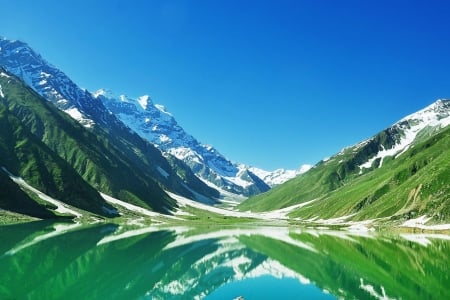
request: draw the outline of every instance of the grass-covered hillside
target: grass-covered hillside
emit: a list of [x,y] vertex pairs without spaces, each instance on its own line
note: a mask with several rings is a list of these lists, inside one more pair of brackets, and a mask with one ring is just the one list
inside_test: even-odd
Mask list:
[[108,215],[103,208],[111,208],[96,191],[75,172],[68,163],[59,157],[42,142],[29,131],[23,123],[6,108],[3,101],[0,101],[0,127],[2,131],[0,138],[0,184],[1,188],[0,195],[0,208],[42,218],[55,217],[54,213],[49,210],[49,206],[39,202],[36,196],[23,190],[10,179],[7,172],[23,177],[32,185],[47,194],[55,198],[61,199],[65,202],[82,209],[88,210],[101,215]]
[[15,175],[23,177],[27,182],[44,193],[78,207],[98,213],[100,212],[96,203],[108,207],[98,193],[97,190],[121,199],[156,211],[165,212],[174,205],[174,202],[163,190],[157,182],[148,174],[142,171],[138,162],[132,160],[112,142],[103,136],[100,131],[92,132],[87,130],[69,116],[59,110],[51,103],[42,98],[23,83],[14,77],[9,75],[2,71],[0,78],[1,93],[0,100],[2,121],[1,148],[1,164]]
[[264,194],[249,199],[240,205],[240,210],[266,211],[312,201],[291,213],[291,217],[299,217],[303,219],[320,218],[332,218],[350,215],[356,220],[388,217],[401,220],[426,215],[438,222],[450,221],[450,126],[442,130],[430,127],[425,127],[406,151],[400,154],[373,159],[370,166],[360,167],[366,162],[397,142],[394,137],[399,135],[392,132],[395,128],[387,129],[368,141],[346,149],[326,161],[322,161],[306,173]]

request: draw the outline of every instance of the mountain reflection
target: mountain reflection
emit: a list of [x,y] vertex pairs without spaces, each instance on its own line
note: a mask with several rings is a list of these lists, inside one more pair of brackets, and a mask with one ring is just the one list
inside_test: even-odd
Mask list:
[[[448,267],[450,263],[450,237],[445,235],[404,234],[400,235],[361,234],[353,232],[280,227],[214,229],[210,228],[170,227],[127,228],[110,224],[83,226],[41,222],[0,227],[0,299],[202,299],[218,293],[224,288],[238,282],[244,282],[269,276],[280,280],[290,279],[296,285],[293,293],[310,299],[314,293],[333,298],[382,299],[450,299]],[[271,290],[270,281],[260,281],[261,290]],[[236,290],[236,297],[242,294]]]

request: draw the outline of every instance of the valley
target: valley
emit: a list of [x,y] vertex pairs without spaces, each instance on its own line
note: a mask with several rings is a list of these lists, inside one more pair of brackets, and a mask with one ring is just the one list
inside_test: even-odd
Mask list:
[[271,172],[229,161],[212,146],[204,145],[185,131],[162,105],[154,104],[149,95],[133,99],[124,95],[116,96],[104,90],[93,93],[81,89],[62,72],[48,63],[23,42],[2,39],[0,62],[2,69],[0,79],[0,120],[2,124],[0,171],[5,194],[1,199],[3,219],[15,213],[38,219],[56,218],[87,222],[99,220],[138,224],[185,222],[211,224],[256,223],[291,224],[306,226],[333,226],[355,228],[368,231],[383,226],[408,228],[413,227],[429,230],[448,230],[450,222],[450,154],[450,100],[441,99],[428,106],[401,119],[390,127],[369,138],[311,166],[302,166],[298,171],[278,170]]

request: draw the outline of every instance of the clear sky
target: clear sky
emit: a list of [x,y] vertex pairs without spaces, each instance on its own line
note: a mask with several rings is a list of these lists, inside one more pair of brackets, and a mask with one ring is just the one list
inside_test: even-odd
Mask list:
[[158,0],[60,0],[0,0],[0,35],[12,39],[20,39],[28,43],[51,63],[66,73],[80,86],[92,91],[102,88],[133,97],[149,94],[155,103],[163,104],[186,130],[203,143],[213,145],[229,159],[270,170],[282,167],[293,169],[305,163],[314,163],[337,152],[342,148],[368,138],[406,115],[422,108],[440,98],[450,98],[450,1],[379,0],[375,1],[351,0],[272,0],[188,0],[184,1]]

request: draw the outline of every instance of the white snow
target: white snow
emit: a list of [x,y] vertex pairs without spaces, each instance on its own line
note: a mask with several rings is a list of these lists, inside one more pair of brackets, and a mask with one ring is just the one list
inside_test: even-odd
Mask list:
[[[439,110],[442,103],[441,99],[423,109],[417,112],[407,116],[395,123],[392,127],[396,126],[402,129],[404,135],[399,142],[390,149],[383,148],[375,157],[373,157],[363,164],[359,166],[361,170],[364,168],[370,168],[373,162],[377,159],[381,159],[380,166],[381,167],[385,157],[390,156],[395,156],[397,157],[405,152],[411,145],[420,131],[430,126],[443,128],[450,125],[450,114],[447,112],[443,112]],[[401,124],[408,121],[408,125]]]
[[449,230],[450,228],[450,224],[429,225],[424,224],[426,223],[432,218],[425,216],[427,215],[424,215],[417,218],[408,220],[404,222],[401,226],[405,227],[409,227],[422,229],[427,230]]
[[349,214],[351,215],[347,215],[339,217],[327,219],[318,219],[313,222],[319,223],[325,225],[336,225],[345,224],[345,220],[349,219],[350,218],[356,214]]
[[3,92],[1,84],[0,87],[0,97],[2,98],[6,97],[5,96]]
[[9,77],[12,77],[7,74],[3,72],[1,72],[0,75],[2,77],[11,78]]
[[169,138],[167,135],[163,134],[161,134],[159,138],[160,142],[163,143],[167,143],[171,142],[170,136]]
[[[166,191],[169,196],[177,201],[180,208],[187,206],[214,213],[225,216],[240,218],[250,218],[262,220],[270,220],[285,221],[289,219],[288,214],[294,210],[307,205],[317,200],[316,199],[295,205],[273,211],[265,212],[258,213],[249,211],[243,212],[232,210],[225,209],[204,204],[194,201],[182,196],[174,194],[170,192]],[[179,211],[175,214],[180,215]]]
[[373,297],[376,299],[383,300],[396,300],[396,298],[391,298],[388,296],[386,294],[385,290],[383,286],[379,287],[381,288],[381,294],[375,291],[375,289],[372,285],[366,284],[364,284],[363,278],[360,278],[360,284],[359,288],[366,291],[367,292]]
[[51,77],[51,74],[47,73],[43,71],[41,71],[40,75],[42,76],[40,77],[47,78]]
[[172,116],[172,114],[167,111],[165,107],[166,106],[164,106],[160,104],[155,104],[154,106],[160,111],[167,115]]
[[161,214],[154,212],[136,205],[131,204],[112,197],[102,193],[100,193],[103,198],[109,203],[121,206],[131,211],[146,215],[152,217],[156,217],[161,216]]
[[182,196],[166,191],[166,192],[169,196],[177,201],[179,206],[182,207],[188,206],[199,209],[207,211],[225,216],[238,217],[236,218],[249,217],[251,218],[255,216],[254,215],[250,213],[245,213],[227,210],[208,205],[204,204],[194,201]]
[[90,119],[85,117],[76,107],[72,107],[63,111],[65,112],[71,116],[72,118],[76,120],[84,126],[88,128],[90,128],[96,123]]
[[17,184],[31,191],[37,195],[43,200],[52,204],[56,206],[57,207],[55,211],[62,214],[68,214],[73,215],[77,217],[81,217],[83,215],[78,212],[74,210],[69,208],[66,204],[47,195],[34,188],[24,181],[21,177],[15,176],[8,171],[5,167],[2,167],[2,170],[7,173],[10,178]]
[[[243,176],[243,172],[250,169],[246,166],[232,163],[210,145],[202,145],[193,137],[185,132],[183,128],[178,125],[174,117],[167,111],[165,107],[159,104],[153,104],[148,95],[142,96],[136,99],[129,98],[124,95],[117,97],[103,90],[100,90],[92,94],[96,97],[103,95],[102,102],[112,110],[116,111],[116,116],[127,126],[143,138],[149,141],[165,153],[169,153],[181,160],[185,161],[193,169],[199,170],[196,176],[209,180],[215,173],[218,177],[216,184],[220,185],[220,189],[225,190],[228,184],[230,190],[240,190],[237,187],[247,188],[253,184],[253,180],[247,179]],[[254,173],[263,180],[270,186],[278,185],[304,172],[311,167],[308,165],[304,165],[298,170],[286,170],[280,169],[273,172],[267,172],[255,168]],[[124,105],[131,102],[135,106]],[[262,173],[268,177],[262,178]],[[199,167],[196,165],[204,165],[204,167]],[[208,168],[210,171],[203,171]]]
[[287,181],[300,175],[305,173],[310,170],[313,166],[309,164],[301,165],[299,169],[295,170],[277,169],[273,171],[268,171],[260,169],[261,168],[250,167],[249,170],[260,178],[265,182],[271,187],[282,184]]
[[147,108],[150,97],[147,95],[146,95],[139,97],[137,100],[137,101],[140,105],[142,108],[142,109],[146,110]]

